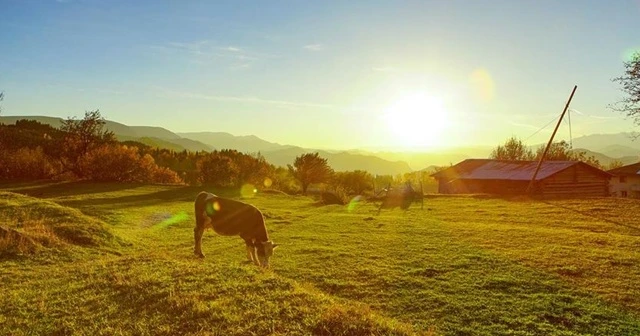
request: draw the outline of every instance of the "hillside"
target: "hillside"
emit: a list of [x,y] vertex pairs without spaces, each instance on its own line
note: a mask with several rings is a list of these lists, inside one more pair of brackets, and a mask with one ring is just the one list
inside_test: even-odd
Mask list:
[[621,161],[625,165],[635,163],[640,161],[640,156],[634,156],[612,157],[597,152],[591,151],[587,149],[581,148],[577,148],[572,151],[584,152],[587,157],[592,156],[597,159],[602,166],[606,167],[610,165],[614,161]]
[[[317,206],[312,198],[259,193],[249,201],[264,212],[270,239],[279,244],[267,271],[246,262],[245,244],[240,237],[223,237],[207,230],[203,242],[204,260],[193,255],[193,199],[202,187],[73,183],[52,185],[32,183],[18,187],[0,184],[0,189],[32,195],[28,199],[71,211],[86,220],[104,223],[114,234],[134,243],[110,254],[85,253],[86,248],[76,248],[68,259],[0,260],[0,271],[4,274],[0,299],[0,334],[19,335],[24,333],[66,335],[201,335],[481,335],[640,335],[640,270],[638,201],[610,198],[536,201],[466,196],[429,196],[423,209],[416,203],[406,211],[386,209],[378,216],[376,202],[354,202],[347,206]],[[221,196],[236,198],[229,190],[210,190]],[[0,216],[14,206],[4,204]]]
[[[114,121],[106,120],[105,128],[113,132],[118,140],[123,141],[137,141],[148,145],[154,147],[164,148],[178,151],[187,150],[193,151],[212,150],[209,146],[200,142],[189,139],[182,138],[176,134],[166,129],[160,127],[142,126],[128,126]],[[7,124],[11,124],[21,119],[35,120],[41,123],[50,125],[57,128],[61,126],[62,118],[39,116],[1,116],[0,122]]]
[[400,161],[389,161],[373,155],[355,154],[344,152],[332,152],[320,150],[306,149],[298,147],[290,147],[284,149],[272,151],[267,151],[262,153],[267,161],[278,166],[286,166],[293,163],[296,157],[305,153],[318,152],[321,157],[326,158],[328,163],[334,170],[339,171],[365,170],[373,174],[386,175],[393,175],[406,173],[413,170],[406,162]]
[[573,139],[574,148],[587,148],[593,151],[600,152],[606,155],[616,157],[617,155],[613,153],[609,153],[606,149],[610,146],[622,146],[640,151],[640,139],[635,139],[634,134],[622,132],[623,133],[609,134],[595,134],[578,137]]
[[245,136],[237,136],[224,132],[189,132],[187,133],[178,133],[181,137],[190,139],[204,143],[214,149],[233,149],[247,153],[253,153],[278,150],[288,147],[279,144],[266,141],[253,135]]
[[[224,132],[195,132],[175,133],[162,127],[139,126],[130,126],[107,120],[107,128],[115,133],[120,141],[132,140],[141,142],[150,146],[174,150],[209,151],[216,149],[233,149],[246,153],[261,153],[269,162],[278,166],[285,166],[292,163],[296,157],[304,153],[319,152],[337,171],[364,169],[374,174],[400,174],[432,165],[443,166],[456,163],[469,158],[486,158],[493,148],[484,146],[454,148],[424,152],[409,152],[379,151],[359,149],[347,150],[322,150],[286,145],[270,142],[253,135],[237,136]],[[619,160],[626,164],[637,162],[640,158],[640,140],[634,141],[631,133],[620,133],[616,134],[598,134],[574,138],[574,148],[578,148],[597,158],[605,166],[615,160]],[[0,117],[0,122],[13,123],[19,119],[32,119],[58,127],[63,119],[40,116],[14,116],[12,117]]]
[[64,207],[52,202],[31,197],[16,193],[0,191],[0,242],[0,257],[9,257],[19,255],[28,255],[49,250],[64,250],[68,244],[91,247],[115,247],[119,245],[121,240],[115,237],[104,222],[85,215],[77,209]]

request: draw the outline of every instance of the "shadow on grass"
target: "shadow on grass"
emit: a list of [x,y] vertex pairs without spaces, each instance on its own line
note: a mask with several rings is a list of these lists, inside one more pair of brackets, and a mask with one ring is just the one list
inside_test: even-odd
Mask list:
[[543,201],[542,203],[552,206],[557,207],[574,212],[575,213],[592,218],[615,225],[624,227],[636,232],[636,233],[640,233],[640,228],[635,226],[634,226],[602,216],[599,216],[589,212],[569,207],[564,205],[556,204],[549,202]]
[[[156,205],[161,203],[180,202],[193,202],[199,192],[203,191],[206,188],[195,186],[166,186],[167,189],[149,193],[116,197],[111,197],[76,200],[62,200],[58,202],[63,205],[76,208],[99,207],[114,208],[123,209],[121,208],[140,207]],[[210,190],[210,192],[223,197],[239,197],[239,190]]]
[[69,196],[77,196],[91,194],[111,192],[126,190],[144,186],[144,184],[122,183],[102,183],[81,181],[79,182],[38,182],[18,184],[6,189],[9,191],[39,198],[53,198]]

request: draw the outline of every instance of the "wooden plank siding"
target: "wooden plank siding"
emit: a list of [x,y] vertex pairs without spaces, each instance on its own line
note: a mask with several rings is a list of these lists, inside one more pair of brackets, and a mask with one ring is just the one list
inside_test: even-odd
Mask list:
[[600,174],[584,165],[574,165],[574,166],[552,175],[543,180],[541,184],[541,191],[544,196],[555,197],[571,197],[575,196],[594,197],[601,197],[609,195],[609,178],[602,174]]
[[[481,193],[503,195],[526,195],[531,176],[533,176],[538,162],[532,161],[516,161],[481,159],[467,159],[456,165],[431,175],[439,181],[439,192],[447,194],[470,194]],[[602,170],[577,161],[547,161],[542,164],[538,177],[531,190],[532,194],[537,197],[547,198],[570,197],[604,197],[609,196],[609,181],[612,175]]]

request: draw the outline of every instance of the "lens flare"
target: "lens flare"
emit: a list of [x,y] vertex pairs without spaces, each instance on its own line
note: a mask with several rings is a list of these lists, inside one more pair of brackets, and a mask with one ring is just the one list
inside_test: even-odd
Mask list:
[[488,71],[482,68],[480,68],[475,70],[471,73],[470,78],[471,88],[475,97],[482,102],[486,103],[492,101],[494,97],[495,93],[495,86],[491,76]]
[[185,221],[189,218],[188,214],[184,211],[182,211],[178,213],[173,215],[161,222],[153,226],[154,229],[163,229],[168,227],[179,223]]
[[221,206],[220,205],[218,201],[213,201],[215,202],[208,202],[205,209],[208,215],[212,216],[215,212],[220,211]]
[[249,198],[254,197],[257,192],[257,190],[254,185],[250,184],[244,184],[241,188],[240,193],[243,198]]
[[354,211],[357,206],[358,206],[362,199],[362,196],[358,195],[351,199],[347,206],[347,209],[349,212]]
[[265,187],[270,188],[273,183],[273,181],[269,178],[268,177],[266,178],[265,179],[263,183]]
[[629,48],[624,51],[622,55],[622,58],[624,62],[628,62],[633,60],[635,55],[640,55],[640,47],[635,47],[637,48]]

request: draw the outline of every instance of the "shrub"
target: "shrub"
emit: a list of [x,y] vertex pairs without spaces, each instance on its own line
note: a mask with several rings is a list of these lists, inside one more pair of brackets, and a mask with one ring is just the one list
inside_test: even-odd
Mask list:
[[53,163],[51,159],[44,154],[43,150],[39,147],[32,149],[26,147],[13,151],[8,150],[0,151],[0,179],[45,179],[50,178],[57,174],[60,170],[59,165]]
[[94,149],[89,152],[81,159],[79,163],[82,175],[94,181],[109,182],[129,182],[152,183],[180,183],[182,182],[176,173],[166,168],[160,168],[149,154],[142,156],[138,153],[138,148],[121,145],[104,145]]

